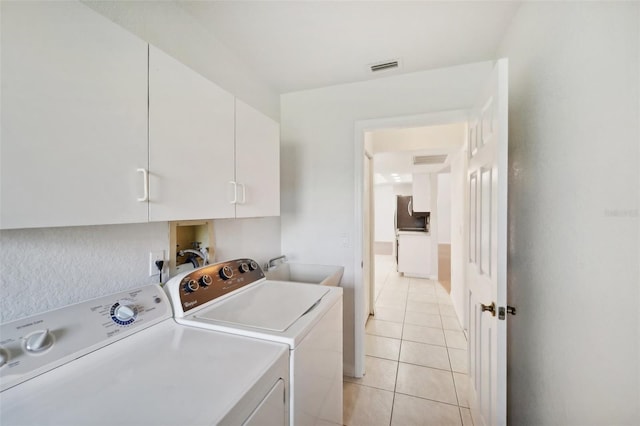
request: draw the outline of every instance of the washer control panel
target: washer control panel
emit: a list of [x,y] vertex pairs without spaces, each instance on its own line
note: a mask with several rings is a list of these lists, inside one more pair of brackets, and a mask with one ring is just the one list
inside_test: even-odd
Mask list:
[[172,317],[171,306],[165,294],[157,284],[94,299],[0,325],[0,392],[106,345]]
[[189,311],[265,278],[263,271],[254,259],[242,258],[205,266],[176,276],[167,282],[165,289],[168,293],[173,303],[176,317],[180,317]]

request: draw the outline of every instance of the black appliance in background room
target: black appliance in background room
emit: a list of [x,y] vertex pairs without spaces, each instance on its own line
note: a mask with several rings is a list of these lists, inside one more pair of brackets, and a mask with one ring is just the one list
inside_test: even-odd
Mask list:
[[428,232],[429,230],[430,212],[414,212],[412,208],[413,200],[412,196],[399,196],[397,198],[397,203],[395,217],[395,225],[396,231],[405,231]]

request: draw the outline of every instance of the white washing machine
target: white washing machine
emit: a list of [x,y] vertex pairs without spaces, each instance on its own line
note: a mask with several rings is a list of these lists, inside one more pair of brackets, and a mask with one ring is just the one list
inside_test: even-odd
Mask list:
[[292,425],[303,426],[322,424],[342,424],[343,345],[342,328],[342,288],[308,284],[266,280],[263,272],[257,263],[250,259],[237,259],[206,266],[178,275],[170,280],[165,287],[173,304],[176,321],[187,326],[287,344],[290,349],[290,371],[291,385],[290,416]]
[[146,425],[289,425],[287,397],[289,390],[289,347],[283,344],[184,327],[174,322],[169,301],[160,286],[152,285],[138,289],[96,299],[5,324],[0,326],[0,424],[4,426],[23,425],[109,425],[135,426]]

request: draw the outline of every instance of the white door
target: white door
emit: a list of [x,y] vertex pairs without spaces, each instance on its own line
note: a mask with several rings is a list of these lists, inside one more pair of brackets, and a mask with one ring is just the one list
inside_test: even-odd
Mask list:
[[506,319],[507,187],[507,174],[508,62],[504,58],[497,62],[480,98],[472,112],[469,127],[469,167],[467,180],[469,192],[469,245],[467,266],[469,311],[469,346],[470,400],[475,425],[506,425]]

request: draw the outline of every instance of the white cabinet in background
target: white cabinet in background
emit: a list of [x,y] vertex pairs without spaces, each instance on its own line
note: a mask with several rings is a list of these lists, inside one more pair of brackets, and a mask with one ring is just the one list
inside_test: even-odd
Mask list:
[[180,62],[153,46],[149,46],[149,221],[228,218],[235,216],[231,183],[234,179],[234,96]]
[[412,208],[414,212],[430,212],[432,206],[431,199],[432,195],[431,186],[431,174],[427,173],[414,173],[412,179],[412,188],[413,204]]
[[425,277],[430,277],[432,274],[431,260],[432,256],[432,241],[429,234],[421,232],[398,232],[398,243],[397,251],[398,260],[397,264],[398,268],[398,272],[403,273],[408,276]]
[[236,122],[235,155],[236,163],[235,180],[237,188],[236,218],[267,216],[276,216],[280,214],[280,157],[279,124],[270,118],[241,101],[236,99]]
[[0,227],[4,229],[141,222],[147,221],[147,204],[136,200],[143,196],[142,175],[136,170],[147,166],[147,43],[80,3],[72,2],[2,2],[1,25],[2,53],[1,174]]

